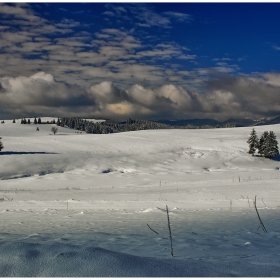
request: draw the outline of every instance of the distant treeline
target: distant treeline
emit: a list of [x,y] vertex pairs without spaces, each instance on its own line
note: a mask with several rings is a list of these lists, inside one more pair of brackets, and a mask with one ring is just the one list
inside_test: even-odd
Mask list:
[[209,126],[194,126],[190,125],[186,126],[174,126],[155,122],[143,120],[134,120],[129,118],[125,121],[121,122],[114,120],[108,120],[101,122],[96,122],[88,121],[82,118],[74,117],[65,117],[57,120],[56,124],[63,127],[70,127],[68,128],[84,131],[91,134],[104,134],[124,132],[130,131],[160,129],[194,129],[203,128],[201,129],[214,128]]
[[[42,122],[40,117],[39,116],[38,121],[36,117],[34,117],[34,119],[33,123],[36,124],[54,124],[58,123],[54,120],[56,119],[54,119],[51,121]],[[21,119],[21,124],[31,124],[31,121],[29,117],[26,121],[26,118],[22,118],[24,119]],[[15,119],[14,118],[13,123],[15,123]]]

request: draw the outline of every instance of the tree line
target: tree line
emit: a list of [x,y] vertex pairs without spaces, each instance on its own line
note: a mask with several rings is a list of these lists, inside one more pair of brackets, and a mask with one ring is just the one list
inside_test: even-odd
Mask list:
[[156,129],[204,129],[213,128],[207,125],[203,126],[197,126],[189,125],[185,126],[171,125],[150,121],[137,119],[133,119],[129,118],[125,121],[112,120],[112,119],[101,122],[96,122],[88,121],[82,118],[76,117],[65,117],[60,119],[60,126],[65,126],[74,129],[84,131],[91,134],[103,134],[124,132],[131,131],[143,130]]
[[[39,116],[38,121],[36,117],[35,116],[33,123],[36,124],[56,124],[56,122],[54,118],[52,121],[42,122],[40,117]],[[21,119],[21,124],[31,124],[31,121],[29,117],[27,121],[26,118],[22,118],[24,119]],[[13,123],[15,123],[15,119],[14,118]]]

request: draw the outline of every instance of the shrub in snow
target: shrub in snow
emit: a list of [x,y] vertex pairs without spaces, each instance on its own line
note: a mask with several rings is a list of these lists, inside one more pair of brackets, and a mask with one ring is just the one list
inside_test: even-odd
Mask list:
[[56,132],[57,134],[58,128],[57,127],[52,127],[51,130],[55,136]]
[[249,145],[249,149],[248,153],[254,155],[254,154],[256,151],[259,145],[259,141],[255,131],[254,128],[253,129],[249,137],[247,142]]

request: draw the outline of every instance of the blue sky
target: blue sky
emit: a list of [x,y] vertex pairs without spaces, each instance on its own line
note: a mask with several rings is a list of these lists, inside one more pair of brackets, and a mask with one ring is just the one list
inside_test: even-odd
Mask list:
[[279,66],[280,56],[279,15],[280,3],[85,3],[81,4],[75,3],[0,3],[0,62],[2,66],[0,70],[0,91],[2,101],[0,107],[0,117],[19,116],[33,114],[82,115],[92,115],[108,117],[133,117],[154,119],[161,118],[197,118],[209,117],[220,119],[231,117],[248,117],[252,118],[269,117],[280,115],[280,83]]

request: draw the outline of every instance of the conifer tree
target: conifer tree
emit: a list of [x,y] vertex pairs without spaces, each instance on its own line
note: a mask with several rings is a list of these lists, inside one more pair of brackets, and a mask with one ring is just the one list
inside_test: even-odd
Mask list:
[[278,155],[279,155],[278,142],[276,139],[276,136],[273,131],[270,131],[266,139],[266,143],[264,151],[264,156],[270,158],[274,157]]
[[253,127],[253,129],[249,137],[247,142],[249,145],[249,149],[248,153],[254,155],[254,154],[256,151],[259,145],[259,141],[257,136],[256,133],[255,129]]
[[28,120],[28,124],[30,124],[31,123],[29,118]]
[[263,156],[264,156],[264,154],[267,143],[268,132],[266,130],[262,135],[259,141],[258,149],[258,153]]
[[38,118],[38,124],[41,124],[41,118]]
[[0,151],[4,148],[3,144],[1,140],[2,138],[0,136]]
[[34,124],[37,124],[38,123],[36,117],[34,119]]

